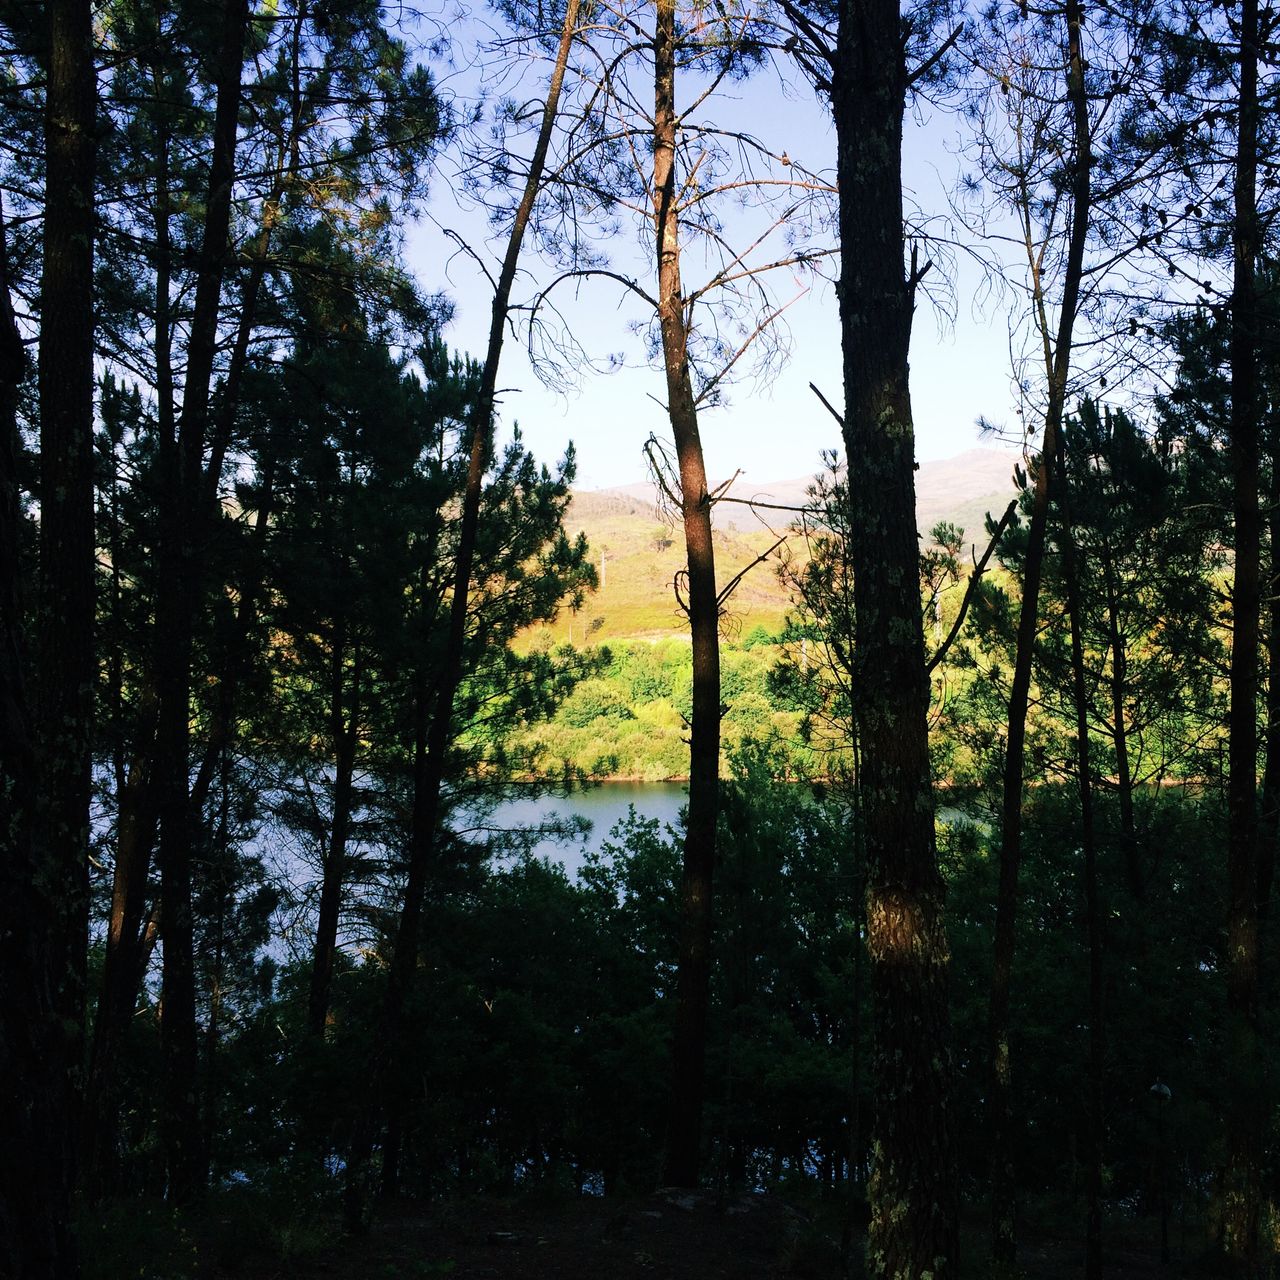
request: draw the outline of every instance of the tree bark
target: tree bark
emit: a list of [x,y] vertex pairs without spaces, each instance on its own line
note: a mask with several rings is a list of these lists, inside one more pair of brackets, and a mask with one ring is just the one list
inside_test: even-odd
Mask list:
[[398,1133],[405,1100],[395,1088],[378,1097],[404,1040],[404,1011],[416,979],[422,909],[431,854],[435,844],[448,745],[454,733],[453,710],[455,695],[462,678],[469,596],[485,471],[490,458],[498,372],[522,243],[542,181],[572,43],[577,31],[580,0],[567,0],[557,55],[521,200],[516,208],[491,307],[491,321],[480,386],[467,423],[468,472],[461,506],[458,544],[445,647],[424,758],[415,779],[405,896],[393,946],[379,1043],[375,1047],[371,1073],[375,1083],[370,1100],[356,1119],[346,1177],[345,1216],[351,1230],[368,1229],[370,1165],[380,1117]]
[[927,721],[929,695],[922,628],[914,485],[914,431],[907,373],[916,276],[905,273],[901,162],[902,124],[907,84],[900,12],[896,0],[841,0],[832,96],[837,142],[841,263],[839,290],[846,405],[844,431],[848,461],[851,541],[856,613],[857,710],[862,771],[858,780],[867,860],[867,935],[873,1027],[874,1165],[869,1185],[868,1274],[898,1278],[950,1276],[958,1263],[958,1194],[950,1097],[952,1076],[948,1003],[949,950],[943,920],[944,890],[937,863]]
[[312,1035],[322,1038],[327,1019],[340,913],[347,844],[351,822],[360,697],[360,673],[358,649],[355,661],[354,686],[350,692],[350,712],[348,716],[345,682],[346,644],[340,641],[334,646],[331,694],[331,719],[335,758],[333,807],[329,847],[324,856],[321,891],[308,1003],[308,1028]]
[[1266,644],[1267,666],[1265,758],[1257,853],[1257,908],[1260,926],[1269,918],[1271,896],[1274,879],[1277,843],[1280,839],[1280,441],[1276,441],[1271,448],[1270,486],[1268,495],[1269,523],[1269,562],[1268,623]]
[[0,1274],[39,1279],[70,1274],[65,1220],[67,1171],[61,1166],[58,1133],[64,1123],[58,1090],[50,1088],[44,1051],[56,1018],[56,982],[50,966],[55,907],[41,888],[46,873],[36,839],[36,737],[26,644],[26,606],[22,578],[22,489],[18,480],[22,442],[18,429],[18,395],[27,364],[9,292],[8,256],[0,226],[0,971],[6,976],[0,994],[0,1077],[9,1083],[0,1095],[7,1153],[0,1165]]
[[1262,1097],[1262,1068],[1259,1038],[1259,968],[1257,890],[1257,712],[1260,593],[1260,552],[1257,312],[1255,265],[1260,245],[1256,193],[1259,110],[1257,94],[1259,19],[1257,0],[1242,0],[1240,21],[1239,98],[1236,172],[1234,177],[1233,280],[1229,360],[1231,378],[1230,453],[1234,501],[1234,554],[1228,745],[1228,912],[1226,924],[1226,1027],[1227,1077],[1226,1156],[1223,1191],[1224,1239],[1227,1255],[1239,1275],[1253,1276],[1258,1272],[1262,1153],[1260,1137],[1266,1113]]
[[[999,1276],[1015,1274],[1017,1246],[1017,1169],[1012,1149],[1016,1123],[1012,1099],[1011,996],[1022,845],[1026,726],[1052,486],[1065,483],[1057,468],[1091,208],[1092,153],[1081,47],[1082,12],[1078,0],[1068,0],[1064,13],[1068,38],[1067,94],[1072,114],[1074,151],[1071,178],[1071,218],[1057,328],[1051,331],[1039,258],[1028,239],[1028,266],[1033,278],[1032,306],[1042,339],[1047,395],[1043,437],[1024,569],[1014,669],[1008,713],[1002,792],[999,874],[992,983],[989,1005],[992,1086],[988,1112],[991,1158],[992,1263]],[[1029,227],[1030,209],[1020,211]]]
[[156,615],[156,663],[159,706],[157,753],[163,952],[164,1127],[169,1199],[184,1204],[199,1194],[206,1176],[199,1119],[198,1050],[192,916],[189,710],[194,619],[200,573],[197,536],[203,460],[223,277],[227,258],[236,139],[247,14],[247,0],[226,0],[221,38],[208,199],[190,334],[181,412],[175,439],[161,437],[163,500]]
[[0,658],[0,790],[5,818],[0,837],[0,960],[5,979],[0,1007],[0,1083],[7,1154],[0,1164],[0,1265],[23,1280],[75,1277],[80,1272],[69,1221],[76,1172],[77,1120],[83,1081],[83,1035],[88,929],[88,842],[94,666],[93,295],[96,98],[91,6],[84,0],[52,0],[47,10],[49,66],[45,108],[45,206],[38,370],[40,422],[40,515],[34,699],[25,685],[20,587],[17,392],[24,362],[12,311],[6,258],[0,246],[0,562],[3,654]]
[[1102,1273],[1102,1167],[1104,1112],[1102,1082],[1104,1050],[1101,912],[1097,867],[1097,844],[1094,818],[1087,688],[1084,662],[1080,589],[1081,570],[1072,522],[1070,486],[1061,431],[1057,438],[1057,466],[1061,480],[1059,506],[1061,521],[1059,537],[1069,614],[1072,692],[1076,722],[1077,777],[1081,814],[1083,870],[1089,980],[1089,1034],[1086,1076],[1086,1203],[1085,1280],[1100,1280]]
[[687,568],[687,608],[692,640],[692,703],[688,816],[683,854],[679,951],[664,1180],[668,1185],[696,1187],[699,1173],[712,935],[712,890],[715,861],[719,776],[720,694],[717,598],[709,495],[688,356],[689,329],[681,276],[679,221],[676,197],[676,149],[679,121],[675,105],[676,27],[674,0],[657,0],[654,44],[655,92],[653,189],[660,326],[669,415],[676,449]]
[[36,849],[32,836],[36,770],[25,636],[25,603],[22,579],[22,492],[19,473],[22,444],[18,424],[19,392],[26,370],[26,356],[12,308],[5,232],[0,219],[0,814],[0,971],[6,975],[0,1005],[0,1115],[7,1136],[8,1154],[0,1164],[0,1274],[39,1277],[55,1275],[61,1242],[52,1209],[58,1181],[57,1165],[43,1159],[46,1100],[43,1089],[42,1028],[53,1016],[41,915],[50,908],[40,897]]

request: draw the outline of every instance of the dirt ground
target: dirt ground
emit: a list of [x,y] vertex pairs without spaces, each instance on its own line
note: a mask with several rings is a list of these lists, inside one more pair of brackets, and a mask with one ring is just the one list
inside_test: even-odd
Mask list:
[[[743,1195],[721,1203],[712,1195],[671,1191],[625,1200],[584,1199],[553,1202],[475,1200],[423,1210],[407,1207],[383,1216],[366,1238],[338,1237],[291,1260],[239,1257],[233,1263],[202,1257],[198,1274],[222,1280],[256,1280],[340,1278],[351,1280],[766,1280],[785,1277],[836,1280],[847,1275],[841,1261],[839,1214],[830,1206],[815,1212],[771,1195]],[[1132,1223],[1118,1230],[1108,1243],[1105,1272],[1109,1280],[1153,1280],[1157,1277],[1199,1277],[1213,1274],[1183,1255],[1167,1266],[1160,1265],[1150,1223]],[[1083,1251],[1078,1242],[1064,1237],[1025,1235],[1021,1256],[1024,1275],[1035,1280],[1075,1280],[1083,1275]],[[965,1232],[968,1261],[961,1274],[971,1280],[984,1276],[985,1234],[977,1221]]]

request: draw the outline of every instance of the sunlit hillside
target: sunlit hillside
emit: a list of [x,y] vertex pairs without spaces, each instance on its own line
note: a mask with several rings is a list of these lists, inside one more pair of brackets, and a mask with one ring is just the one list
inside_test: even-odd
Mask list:
[[[622,488],[575,493],[565,528],[571,533],[585,532],[602,585],[576,614],[565,610],[550,630],[556,641],[586,642],[660,637],[683,631],[683,622],[672,587],[684,561],[681,529],[660,513],[652,484],[638,484]],[[716,509],[717,578],[722,585],[747,570],[733,593],[728,610],[729,628],[745,635],[758,626],[776,633],[788,608],[788,595],[777,573],[781,554],[804,555],[804,541],[792,533],[782,547],[775,546],[797,517],[777,507],[802,507],[812,480],[806,477],[754,486],[741,481],[729,493],[738,501],[722,503]],[[944,519],[963,527],[970,541],[984,542],[983,523],[986,511],[998,515],[1013,493],[1013,454],[977,448],[947,460],[922,463],[917,474],[917,513],[922,534]],[[746,500],[770,505],[749,506]]]

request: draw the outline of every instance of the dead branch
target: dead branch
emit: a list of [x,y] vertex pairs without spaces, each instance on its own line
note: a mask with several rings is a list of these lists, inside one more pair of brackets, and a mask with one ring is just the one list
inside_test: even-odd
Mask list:
[[813,382],[809,383],[810,388],[835,419],[842,429],[844,428],[844,421],[843,417],[832,405],[825,396]]
[[1011,500],[994,531],[987,547],[982,556],[975,564],[971,574],[956,618],[949,633],[926,665],[926,674],[931,674],[946,655],[961,630],[971,603],[986,567],[1004,533],[1015,518],[1018,499]]
[[908,77],[907,84],[908,88],[920,82],[940,61],[956,42],[964,29],[964,23],[959,23],[939,48]]
[[732,593],[751,569],[767,560],[787,540],[785,535],[776,540],[768,549],[760,554],[729,581],[717,596],[717,605],[721,610]]

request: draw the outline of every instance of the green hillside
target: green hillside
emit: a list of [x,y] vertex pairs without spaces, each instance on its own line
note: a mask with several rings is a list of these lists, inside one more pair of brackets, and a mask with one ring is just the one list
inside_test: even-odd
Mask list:
[[[618,490],[576,493],[565,525],[571,533],[586,532],[601,584],[576,616],[564,612],[553,628],[554,637],[579,643],[627,639],[657,639],[683,630],[683,621],[672,586],[685,563],[681,529],[663,521],[655,505]],[[769,561],[753,568],[734,593],[730,612],[735,624],[749,631],[759,624],[774,632],[781,626],[788,599],[777,578],[777,552]],[[723,584],[771,548],[775,540],[766,530],[718,526],[715,533],[718,580]]]
[[[575,493],[565,527],[571,534],[586,533],[602,583],[577,614],[566,612],[548,629],[554,642],[569,641],[577,645],[632,639],[654,640],[684,632],[672,585],[684,563],[681,531],[660,516],[651,484],[637,484],[623,488]],[[988,510],[998,515],[1013,492],[1011,475],[1015,455],[995,450],[972,450],[946,461],[921,463],[917,476],[917,506],[920,529],[925,532],[943,519],[965,528],[969,540],[983,542],[983,517]],[[718,505],[715,536],[718,580],[724,585],[770,549],[791,518],[779,510],[727,503]],[[751,568],[732,595],[727,628],[744,636],[759,627],[776,634],[790,604],[777,572],[781,554],[804,555],[804,539],[793,537],[766,561]],[[741,480],[731,496],[784,506],[803,505],[808,477],[753,487]]]

